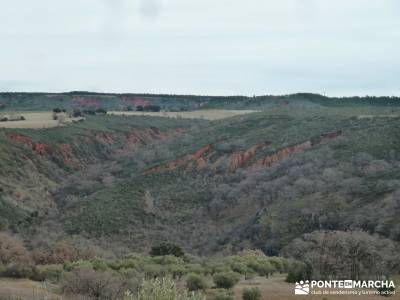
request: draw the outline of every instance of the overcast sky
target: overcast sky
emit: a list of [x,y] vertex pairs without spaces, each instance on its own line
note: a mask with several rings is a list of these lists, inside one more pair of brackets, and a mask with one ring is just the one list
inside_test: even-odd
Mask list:
[[43,91],[56,92],[76,90],[86,90],[102,92],[130,92],[231,95],[287,94],[297,92],[312,92],[330,95],[400,95],[400,0],[168,0],[0,0],[0,91]]

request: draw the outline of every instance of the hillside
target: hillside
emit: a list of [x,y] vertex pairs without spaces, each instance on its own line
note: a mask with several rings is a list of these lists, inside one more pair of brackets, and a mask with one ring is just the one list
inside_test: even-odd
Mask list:
[[244,96],[211,96],[177,95],[137,94],[123,94],[80,92],[58,93],[3,93],[0,93],[0,112],[13,111],[34,111],[51,110],[56,107],[63,109],[91,109],[100,107],[109,110],[123,111],[151,105],[159,106],[162,110],[171,111],[189,111],[199,109],[209,109],[213,108],[226,109],[262,109],[274,107],[294,107],[301,108],[324,107],[365,107],[400,106],[400,98],[396,97],[328,97],[317,94],[305,93],[301,93],[288,95],[274,96],[273,95],[248,97]]
[[[302,107],[274,105],[254,113],[216,120],[102,115],[86,116],[85,121],[61,127],[36,130],[24,129],[0,129],[0,229],[19,240],[31,252],[35,262],[43,264],[53,263],[58,246],[69,254],[72,248],[84,258],[89,248],[97,256],[109,258],[121,257],[132,252],[147,253],[152,246],[167,241],[180,246],[188,253],[199,255],[234,254],[246,249],[260,249],[269,256],[286,256],[310,264],[316,275],[321,268],[315,260],[315,247],[329,247],[328,254],[335,258],[347,255],[345,250],[337,252],[338,242],[346,250],[354,240],[367,247],[363,250],[370,255],[379,255],[379,261],[388,262],[386,274],[396,274],[400,269],[399,245],[400,239],[399,206],[400,184],[400,108],[384,102],[371,106],[341,106],[323,105]],[[370,269],[360,268],[357,276],[381,272],[377,265]],[[74,260],[67,253],[60,262]]]

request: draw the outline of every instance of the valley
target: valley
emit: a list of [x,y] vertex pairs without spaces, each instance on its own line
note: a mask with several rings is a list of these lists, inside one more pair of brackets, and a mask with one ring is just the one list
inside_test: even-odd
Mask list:
[[[236,284],[226,290],[239,300],[244,286],[251,287],[246,274],[252,272],[266,300],[275,287],[286,291],[293,281],[312,276],[329,279],[336,278],[397,277],[400,270],[400,225],[398,221],[400,188],[400,101],[395,99],[330,99],[322,96],[302,94],[277,97],[236,98],[153,95],[113,95],[81,94],[77,93],[52,95],[0,94],[1,114],[21,114],[37,125],[0,128],[0,273],[4,277],[28,278],[53,285],[58,294],[74,276],[86,276],[103,280],[107,276],[119,282],[149,280],[177,273],[176,283],[185,287],[188,276],[193,273],[204,277],[211,289],[216,283],[213,277],[222,272],[238,277]],[[172,243],[186,254],[177,260],[173,254],[148,256],[153,248],[164,243]],[[54,110],[64,110],[73,118],[61,126],[49,126]],[[221,259],[229,259],[229,269],[209,269],[210,259],[213,263]],[[250,250],[258,251],[242,258],[236,256]],[[215,294],[204,289],[208,299],[217,299]],[[149,105],[160,112],[140,111]],[[169,259],[173,262],[163,263],[160,259]],[[15,255],[10,255],[10,249],[15,249]],[[376,264],[367,263],[372,257]],[[138,290],[138,283],[130,289]]]

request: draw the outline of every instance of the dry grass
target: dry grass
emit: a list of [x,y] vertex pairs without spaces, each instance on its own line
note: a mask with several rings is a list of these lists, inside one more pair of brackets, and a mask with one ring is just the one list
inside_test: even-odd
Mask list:
[[130,111],[126,112],[120,111],[111,111],[107,114],[119,115],[132,116],[153,116],[162,117],[179,118],[196,119],[215,120],[227,118],[245,114],[254,113],[258,111],[254,110],[232,110],[216,109],[214,110],[202,110],[182,112],[146,112]]
[[31,281],[26,279],[5,279],[0,279],[0,299],[31,300],[31,299],[36,300],[48,299],[49,300],[62,300],[63,298],[55,293],[51,292],[52,287],[47,284],[40,283]]
[[[53,112],[17,112],[15,113],[10,113],[18,116],[22,116],[27,120],[18,121],[14,121],[0,122],[0,128],[29,128],[34,129],[49,128],[61,126],[70,123],[75,120],[79,120],[81,118],[66,118],[61,122],[57,120],[53,120]],[[0,116],[9,116],[10,112],[2,113]]]
[[235,296],[235,300],[239,300],[243,298],[241,298],[243,289],[247,287],[258,287],[262,292],[262,299],[265,300],[327,300],[371,300],[377,300],[388,299],[395,300],[400,299],[400,295],[398,293],[395,295],[387,298],[377,295],[368,296],[364,295],[351,296],[345,295],[294,295],[294,284],[285,282],[285,275],[276,275],[269,278],[261,277],[257,277],[251,280],[241,281],[234,289]]

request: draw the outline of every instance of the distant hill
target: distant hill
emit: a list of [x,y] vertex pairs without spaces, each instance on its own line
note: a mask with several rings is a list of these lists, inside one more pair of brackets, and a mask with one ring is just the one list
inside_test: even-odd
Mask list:
[[400,106],[400,98],[396,97],[368,97],[330,98],[317,94],[305,93],[277,96],[259,96],[255,97],[235,96],[226,96],[228,97],[214,96],[176,95],[136,94],[119,94],[97,93],[78,91],[66,93],[0,93],[0,111],[31,110],[37,111],[46,110],[51,110],[55,108],[67,109],[102,108],[110,110],[124,110],[131,109],[135,110],[138,106],[155,105],[159,106],[162,110],[175,111],[180,111],[193,110],[201,108],[255,109],[264,109],[277,106],[302,107],[331,106],[335,107],[344,106]]

